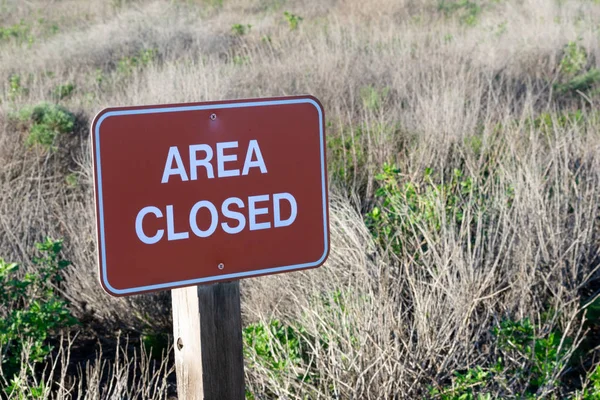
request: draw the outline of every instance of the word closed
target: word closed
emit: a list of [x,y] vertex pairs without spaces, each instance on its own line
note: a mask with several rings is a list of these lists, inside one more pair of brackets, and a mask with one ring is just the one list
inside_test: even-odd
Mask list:
[[328,208],[323,110],[317,100],[309,96],[288,98],[103,109],[91,124],[95,178],[100,283],[109,294],[119,296],[218,281],[317,267],[325,261],[329,251]]

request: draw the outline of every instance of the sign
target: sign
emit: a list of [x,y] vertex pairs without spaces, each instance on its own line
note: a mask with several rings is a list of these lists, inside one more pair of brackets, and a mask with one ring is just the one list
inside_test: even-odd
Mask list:
[[324,111],[318,100],[310,96],[116,108],[105,109],[96,116],[92,124],[92,136],[100,278],[103,287],[110,295],[121,296],[173,288],[318,267],[326,260],[329,250],[328,208]]

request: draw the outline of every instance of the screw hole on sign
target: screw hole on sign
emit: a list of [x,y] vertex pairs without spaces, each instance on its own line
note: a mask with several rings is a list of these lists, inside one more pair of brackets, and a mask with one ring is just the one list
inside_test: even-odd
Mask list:
[[181,350],[183,347],[183,343],[181,338],[178,338],[177,341],[177,346],[178,350]]
[[219,263],[218,266],[219,269],[222,270],[224,269],[224,265],[223,263]]
[[210,115],[210,119],[214,121],[215,119],[216,121],[216,113],[215,115],[214,113]]

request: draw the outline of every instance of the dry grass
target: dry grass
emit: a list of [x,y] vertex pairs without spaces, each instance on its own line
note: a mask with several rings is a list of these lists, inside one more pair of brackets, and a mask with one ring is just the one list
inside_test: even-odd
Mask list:
[[[598,288],[598,253],[600,182],[600,122],[597,90],[561,95],[552,86],[564,79],[560,64],[569,41],[586,48],[587,69],[600,68],[599,7],[593,0],[549,1],[482,1],[473,26],[466,23],[463,8],[446,14],[436,1],[311,1],[248,0],[215,2],[98,2],[3,2],[0,24],[31,23],[34,40],[29,44],[13,39],[0,41],[0,255],[28,264],[31,245],[46,235],[66,238],[66,256],[74,263],[61,290],[81,319],[133,329],[170,329],[169,298],[165,295],[112,299],[102,292],[96,278],[94,220],[88,126],[95,113],[106,106],[196,101],[312,93],[322,101],[329,117],[332,253],[324,268],[242,282],[244,318],[247,324],[280,320],[303,329],[296,332],[307,344],[309,357],[277,374],[266,369],[252,349],[247,356],[247,383],[258,398],[427,398],[430,388],[447,384],[455,371],[483,364],[497,356],[489,332],[504,319],[531,318],[541,333],[556,329],[576,342],[584,337],[582,308]],[[386,242],[375,241],[362,216],[377,202],[375,176],[387,161],[400,166],[400,180],[425,188],[424,168],[434,169],[437,181],[448,180],[454,169],[461,169],[481,190],[485,205],[465,205],[463,223],[456,220],[440,198],[432,203],[434,212],[444,216],[438,229],[422,221],[410,224],[411,234],[401,231],[402,251],[393,252]],[[23,106],[55,100],[78,115],[74,134],[61,138],[58,152],[24,146],[27,130],[12,118]],[[117,388],[98,392],[97,384],[86,383],[85,398],[137,398]],[[520,398],[526,390],[524,382],[512,381],[505,388],[490,387],[495,396]],[[563,398],[565,389],[552,384],[538,389],[539,398]],[[40,8],[59,31],[49,35],[36,21]],[[116,361],[113,381],[120,382],[133,361]],[[75,85],[73,93],[57,101],[54,88],[67,82]],[[399,221],[409,220],[412,211],[401,201],[393,210]],[[291,31],[282,14],[287,10],[305,18]],[[86,382],[101,382],[99,367],[85,367]],[[559,361],[550,373],[559,378],[575,367]],[[230,30],[234,23],[251,24],[250,32],[240,37]],[[157,398],[164,385],[138,398]],[[132,62],[149,49],[153,53],[146,62]],[[20,88],[10,85],[15,73],[20,76]],[[318,379],[297,379],[318,370]],[[545,113],[548,117],[544,124],[531,122]],[[564,116],[581,109],[582,118]],[[272,351],[285,357],[285,348]],[[343,165],[345,178],[336,173]]]
[[[172,384],[166,378],[174,373],[173,366],[169,365],[168,356],[156,361],[144,347],[130,345],[127,338],[122,344],[121,338],[117,336],[116,351],[108,356],[104,355],[100,345],[87,360],[78,364],[74,373],[68,370],[72,355],[72,348],[76,347],[77,336],[68,335],[67,337],[60,336],[59,346],[43,370],[35,374],[30,373],[36,368],[35,363],[31,360],[30,347],[24,345],[21,370],[15,380],[29,383],[23,387],[41,388],[38,393],[27,390],[12,392],[7,398],[8,400],[33,398],[42,400],[57,399],[95,400],[106,399],[166,399],[169,392],[173,392]],[[170,346],[166,351],[171,351]]]

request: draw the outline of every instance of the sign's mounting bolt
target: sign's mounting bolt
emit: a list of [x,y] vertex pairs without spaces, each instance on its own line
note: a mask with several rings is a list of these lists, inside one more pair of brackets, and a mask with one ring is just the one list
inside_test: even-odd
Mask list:
[[215,119],[216,121],[216,113],[215,115],[214,113],[210,115],[210,119],[214,121]]
[[223,263],[219,263],[218,266],[219,269],[222,270],[224,269],[224,265]]

